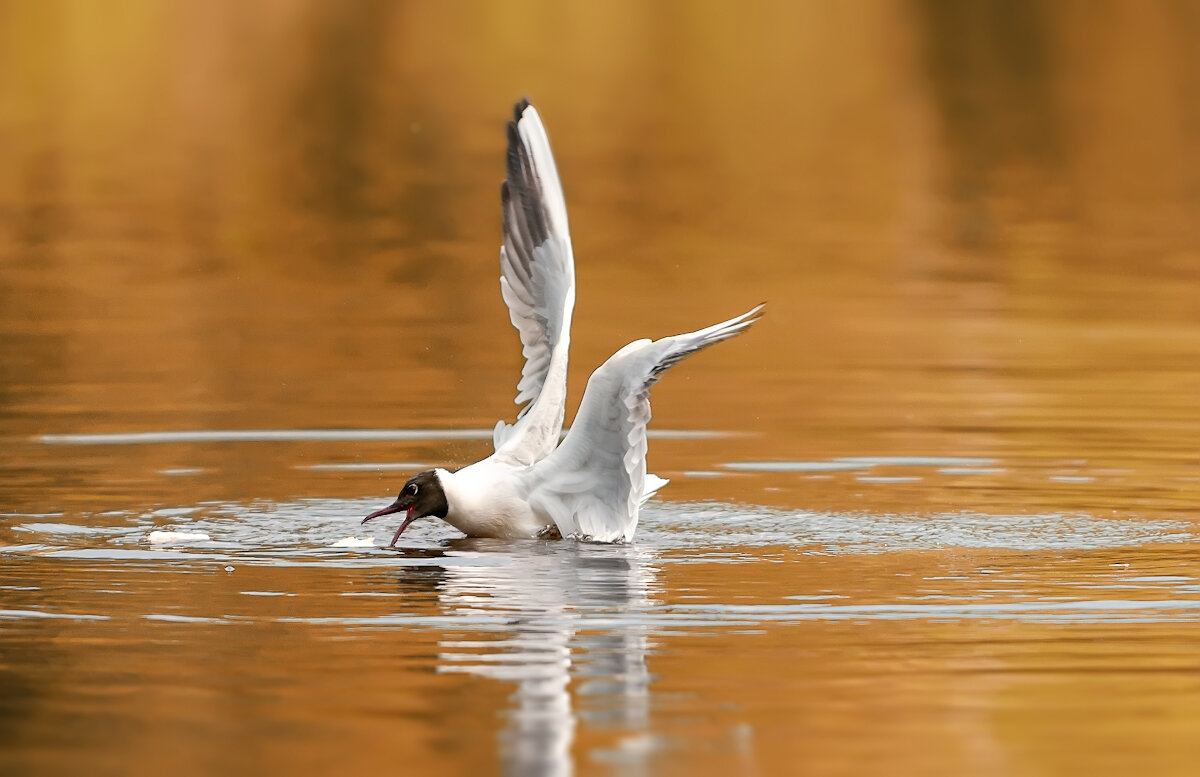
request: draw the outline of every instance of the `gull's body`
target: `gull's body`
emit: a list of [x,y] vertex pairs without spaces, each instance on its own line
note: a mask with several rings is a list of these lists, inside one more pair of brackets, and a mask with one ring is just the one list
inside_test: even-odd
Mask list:
[[578,413],[566,437],[559,444],[565,415],[568,352],[575,297],[574,265],[565,202],[546,133],[536,110],[526,100],[515,107],[515,121],[508,125],[507,178],[502,187],[504,238],[501,250],[501,292],[520,337],[525,361],[515,403],[523,406],[514,424],[496,423],[493,455],[454,472],[438,468],[411,477],[394,504],[364,519],[405,511],[407,516],[392,540],[393,545],[410,522],[425,515],[438,516],[470,536],[514,538],[539,536],[554,528],[563,536],[584,537],[600,541],[632,540],[641,504],[668,482],[646,471],[646,425],[650,418],[649,390],[665,370],[691,353],[745,331],[761,308],[699,331],[655,340],[638,340],[622,348],[591,374]]
[[454,472],[449,472],[443,469],[436,470],[450,508],[444,520],[469,536],[512,538],[533,537],[553,523],[552,519],[538,514],[531,506],[526,486],[525,467],[500,461],[494,455]]

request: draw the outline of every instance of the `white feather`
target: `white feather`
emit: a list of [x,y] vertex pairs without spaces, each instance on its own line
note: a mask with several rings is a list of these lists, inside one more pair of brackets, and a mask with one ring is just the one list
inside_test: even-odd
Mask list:
[[580,536],[599,541],[631,540],[636,530],[640,506],[667,481],[646,472],[646,428],[651,416],[649,391],[666,370],[690,354],[741,333],[755,321],[761,305],[743,315],[699,331],[656,340],[637,340],[621,349],[595,371],[589,379],[578,414],[564,442],[550,455],[529,469],[529,501],[537,512],[549,515],[564,536]]
[[508,175],[504,190],[505,237],[500,253],[502,295],[521,340],[525,360],[515,402],[522,406],[515,424],[498,423],[492,435],[497,458],[515,464],[530,465],[549,454],[559,441],[565,413],[567,368],[571,320],[575,298],[575,274],[565,201],[545,129],[535,108],[522,103],[515,126],[509,129]]
[[755,319],[762,305],[738,317],[698,331],[657,340],[638,340],[622,348],[591,375],[577,416],[565,440],[559,445],[565,413],[568,352],[575,295],[575,276],[566,205],[547,136],[536,109],[522,101],[508,130],[507,178],[503,187],[504,237],[500,253],[502,295],[521,340],[525,360],[515,402],[522,406],[515,424],[497,423],[493,431],[494,455],[455,472],[435,470],[444,498],[445,520],[468,535],[510,538],[537,536],[553,525],[564,535],[603,541],[631,540],[636,530],[640,507],[668,482],[646,471],[646,429],[651,417],[649,390],[667,369],[693,352],[743,332]]

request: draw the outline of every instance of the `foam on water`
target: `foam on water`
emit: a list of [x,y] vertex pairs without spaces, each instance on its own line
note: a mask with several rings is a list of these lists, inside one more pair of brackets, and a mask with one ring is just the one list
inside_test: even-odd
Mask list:
[[375,547],[375,541],[371,538],[362,538],[349,536],[332,543],[332,547],[351,547],[355,548],[368,547]]
[[211,538],[207,533],[196,531],[180,531],[156,530],[150,532],[147,536],[147,541],[152,544],[166,544],[208,542]]

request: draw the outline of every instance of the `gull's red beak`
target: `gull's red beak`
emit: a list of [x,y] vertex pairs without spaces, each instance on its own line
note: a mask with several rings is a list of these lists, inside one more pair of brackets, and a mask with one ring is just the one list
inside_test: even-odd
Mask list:
[[406,509],[411,510],[411,506],[407,508],[398,501],[389,506],[373,513],[364,518],[361,523],[364,525],[368,522],[376,518],[400,512]]
[[403,532],[407,527],[415,518],[413,514],[414,506],[404,506],[398,501],[387,507],[373,513],[364,518],[362,522],[364,525],[368,522],[376,518],[401,512],[407,510],[406,518],[395,533],[388,547],[394,547]]

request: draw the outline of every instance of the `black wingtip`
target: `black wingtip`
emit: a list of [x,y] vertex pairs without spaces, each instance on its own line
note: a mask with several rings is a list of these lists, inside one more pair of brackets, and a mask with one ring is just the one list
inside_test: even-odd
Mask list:
[[522,100],[514,106],[516,121],[511,121],[506,124],[508,146],[506,156],[507,200],[503,189],[502,194],[506,230],[515,229],[527,239],[532,241],[530,249],[544,242],[549,236],[549,216],[544,204],[544,197],[531,152],[523,140],[518,123],[524,119],[523,112],[532,107],[528,100]]
[[514,105],[514,121],[520,121],[523,115],[524,111],[532,105],[528,98],[523,98]]
[[522,166],[521,159],[522,143],[516,122],[508,122],[506,126],[507,138],[506,165],[506,171],[509,179],[518,183],[521,179]]

